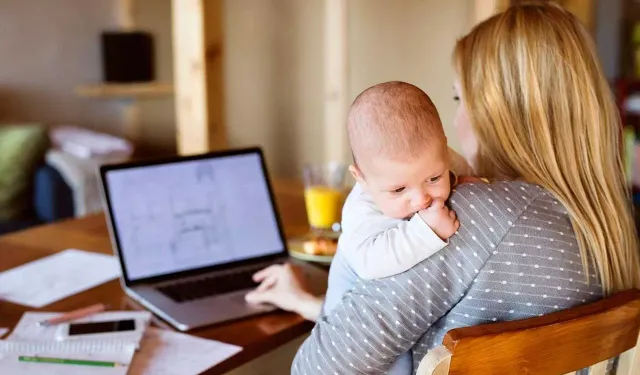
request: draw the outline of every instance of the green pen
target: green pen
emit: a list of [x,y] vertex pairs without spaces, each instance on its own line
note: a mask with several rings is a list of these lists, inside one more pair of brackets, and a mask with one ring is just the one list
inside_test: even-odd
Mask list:
[[19,356],[19,361],[23,362],[44,363],[55,364],[82,365],[87,366],[112,367],[122,367],[127,365],[115,362],[98,361],[86,360],[66,359],[60,358],[42,357],[32,356]]

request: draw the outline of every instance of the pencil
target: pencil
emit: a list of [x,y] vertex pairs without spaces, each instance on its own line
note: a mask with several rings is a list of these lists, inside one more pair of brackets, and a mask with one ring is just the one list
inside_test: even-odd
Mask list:
[[22,362],[43,363],[56,364],[81,365],[88,366],[111,367],[120,367],[125,365],[115,362],[100,361],[86,360],[68,359],[58,358],[45,357],[29,356],[19,356],[19,361]]
[[106,306],[102,303],[98,303],[90,306],[68,312],[46,320],[42,321],[36,323],[37,326],[49,326],[71,321],[73,320],[82,318],[105,310]]

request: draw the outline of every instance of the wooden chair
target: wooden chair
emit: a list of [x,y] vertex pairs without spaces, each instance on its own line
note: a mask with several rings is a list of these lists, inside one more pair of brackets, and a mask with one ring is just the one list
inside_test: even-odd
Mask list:
[[616,375],[640,375],[640,345],[638,341],[640,329],[640,290],[629,290],[597,302],[536,318],[456,329],[449,331],[445,336],[443,345],[431,350],[420,363],[417,375],[463,375],[542,374],[556,375],[573,374],[578,370],[589,367],[589,375],[605,375],[608,359],[620,356]]

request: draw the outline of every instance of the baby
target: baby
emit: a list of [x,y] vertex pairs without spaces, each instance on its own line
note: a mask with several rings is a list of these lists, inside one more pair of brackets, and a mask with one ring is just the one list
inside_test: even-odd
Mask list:
[[455,213],[445,205],[456,179],[456,173],[469,175],[471,170],[461,156],[448,148],[447,142],[437,110],[428,95],[415,86],[401,82],[388,82],[373,86],[359,95],[351,106],[348,118],[348,135],[355,163],[348,168],[357,182],[344,204],[342,219],[342,234],[339,241],[339,249],[358,276],[364,279],[382,278],[404,272],[444,247],[447,239],[455,233],[459,226]]

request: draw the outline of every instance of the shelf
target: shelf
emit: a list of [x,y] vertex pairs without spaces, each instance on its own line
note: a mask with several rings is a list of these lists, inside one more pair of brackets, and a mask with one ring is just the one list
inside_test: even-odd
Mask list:
[[82,85],[75,88],[75,93],[80,96],[86,97],[103,98],[149,98],[173,95],[173,85],[169,83],[155,82],[147,83],[124,83],[120,84],[112,83],[106,83],[86,85]]

